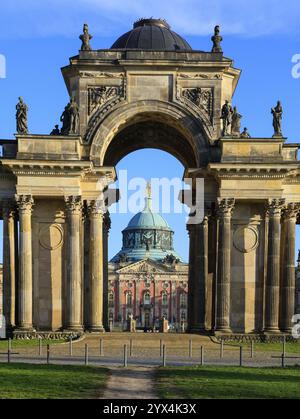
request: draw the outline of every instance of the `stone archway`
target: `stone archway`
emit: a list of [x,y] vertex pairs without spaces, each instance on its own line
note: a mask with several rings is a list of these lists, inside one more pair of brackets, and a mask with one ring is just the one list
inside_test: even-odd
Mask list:
[[[101,124],[94,134],[91,145],[90,158],[96,166],[103,166],[109,164],[114,165],[119,160],[127,154],[138,149],[151,147],[160,149],[168,152],[180,160],[186,168],[193,168],[205,166],[209,161],[210,152],[209,145],[209,138],[202,123],[179,106],[158,101],[144,101],[139,103],[127,104],[119,108],[110,114]],[[142,137],[137,136],[136,131],[141,128],[145,130]],[[126,141],[126,138],[130,138],[134,141]],[[164,134],[159,136],[159,131]],[[118,157],[113,156],[114,152]]]

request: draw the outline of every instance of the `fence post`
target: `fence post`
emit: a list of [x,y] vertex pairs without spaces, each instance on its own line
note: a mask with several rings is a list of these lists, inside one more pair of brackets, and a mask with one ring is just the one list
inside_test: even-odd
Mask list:
[[47,362],[48,366],[50,362],[50,346],[51,345],[47,344]]
[[133,341],[131,337],[130,342],[130,348],[129,353],[130,357],[132,357],[133,351]]
[[10,337],[8,340],[8,350],[11,351],[12,351],[12,341]]
[[166,367],[167,359],[166,349],[166,345],[164,343],[163,347],[162,352],[163,350],[163,367]]
[[220,353],[220,359],[223,359],[224,357],[224,341],[222,338],[221,342]]
[[88,355],[89,357],[88,350],[88,344],[85,344],[85,366],[87,366],[89,362]]
[[43,355],[42,354],[42,340],[43,339],[39,338],[39,356]]
[[251,355],[250,353],[251,359],[254,359],[254,351],[255,353],[254,346],[254,342],[255,341],[251,340]]
[[12,350],[8,349],[7,354],[7,362],[10,363],[11,361],[11,351]]
[[192,348],[193,350],[192,345],[192,340],[189,340],[189,358],[192,358],[193,354],[192,356]]
[[240,367],[244,366],[243,365],[243,346],[240,346]]
[[163,355],[163,342],[161,338],[160,340],[160,357],[164,356]]
[[285,368],[285,354],[283,353],[281,357],[281,362],[282,368]]
[[104,339],[100,338],[100,355],[101,357],[104,356],[103,349],[103,340]]
[[204,366],[204,348],[205,347],[201,346],[200,351],[200,365],[203,366]]
[[283,355],[285,358],[286,354],[286,337],[284,334],[282,343],[283,345]]
[[73,356],[73,339],[71,335],[69,343],[69,356],[73,357],[71,356]]
[[123,365],[125,369],[128,365],[128,348],[127,344],[124,344]]

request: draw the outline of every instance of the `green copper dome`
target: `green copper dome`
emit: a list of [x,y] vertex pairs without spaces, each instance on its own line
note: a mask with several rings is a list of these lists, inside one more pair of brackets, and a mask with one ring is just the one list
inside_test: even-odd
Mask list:
[[145,206],[144,210],[135,215],[131,220],[126,229],[122,232],[123,236],[123,246],[121,251],[113,258],[111,262],[135,262],[140,260],[149,259],[156,261],[173,260],[180,262],[183,261],[173,248],[173,239],[174,233],[161,215],[152,211],[151,203],[152,203],[150,187],[148,187],[148,195],[145,199]]
[[156,228],[160,229],[161,228],[171,230],[168,224],[163,218],[160,214],[152,212],[151,204],[153,200],[149,197],[147,197],[145,207],[143,211],[135,215],[130,221],[126,230],[134,229],[139,228]]

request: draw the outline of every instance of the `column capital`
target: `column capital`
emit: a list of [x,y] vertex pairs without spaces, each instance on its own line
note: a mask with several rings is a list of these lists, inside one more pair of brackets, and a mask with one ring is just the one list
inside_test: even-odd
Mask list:
[[105,208],[102,200],[92,200],[87,202],[87,210],[89,217],[94,217],[103,218],[104,220],[105,212]]
[[65,196],[65,201],[67,210],[74,215],[80,215],[82,212],[82,206],[83,208],[82,201],[82,197],[80,196],[67,196],[66,198]]
[[288,203],[286,207],[283,211],[284,220],[292,220],[296,221],[298,215],[300,211],[300,203]]
[[235,204],[235,199],[233,198],[218,198],[217,205],[217,213],[220,219],[221,218],[231,217]]
[[267,201],[266,208],[266,215],[272,217],[281,217],[282,209],[284,208],[285,204],[285,199],[270,199]]
[[33,209],[34,201],[32,196],[30,195],[16,195],[16,201],[19,212],[21,212],[31,214],[31,213]]

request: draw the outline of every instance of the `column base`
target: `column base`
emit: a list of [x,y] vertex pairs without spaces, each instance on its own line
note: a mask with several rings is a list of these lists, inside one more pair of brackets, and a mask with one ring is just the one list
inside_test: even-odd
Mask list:
[[282,334],[282,332],[278,329],[280,328],[266,328],[263,333],[266,335]]
[[86,330],[87,333],[94,334],[105,333],[105,328],[102,326],[88,326]]
[[69,325],[65,327],[64,327],[63,331],[66,332],[82,332],[82,334],[84,330],[82,325]]
[[217,328],[214,332],[214,333],[217,337],[217,335],[227,334],[231,334],[233,333],[231,329],[229,328],[225,328],[226,327],[222,328]]

